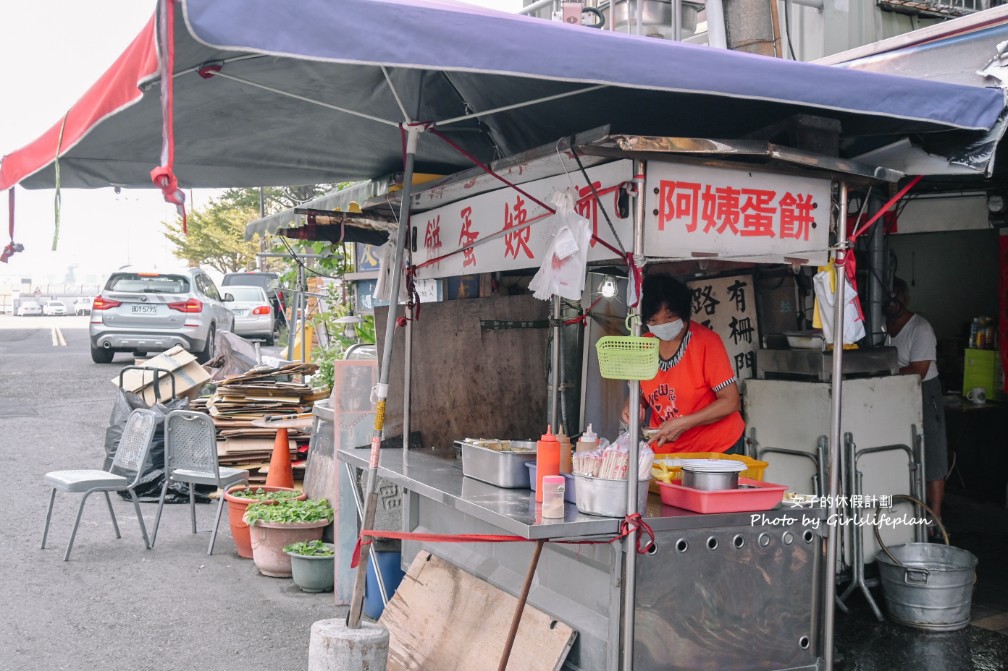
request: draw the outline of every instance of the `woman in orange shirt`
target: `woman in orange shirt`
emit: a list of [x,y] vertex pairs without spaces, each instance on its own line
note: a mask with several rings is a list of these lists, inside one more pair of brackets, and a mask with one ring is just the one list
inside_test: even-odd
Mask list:
[[[691,320],[692,295],[688,287],[671,276],[652,273],[643,282],[641,314],[651,336],[659,339],[660,369],[653,379],[641,382],[641,417],[648,407],[651,411],[649,426],[658,430],[650,442],[657,453],[684,452],[708,452],[741,453],[744,435],[744,424],[740,412],[740,395],[734,370],[720,337],[710,329]],[[624,412],[624,422],[629,420],[628,407]]]

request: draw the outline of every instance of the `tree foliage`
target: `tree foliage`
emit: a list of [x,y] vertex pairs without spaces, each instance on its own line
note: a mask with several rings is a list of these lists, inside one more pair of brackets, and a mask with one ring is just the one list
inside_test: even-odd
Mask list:
[[209,266],[223,273],[253,268],[259,243],[243,239],[246,225],[258,216],[258,208],[238,207],[222,199],[211,203],[206,209],[192,211],[188,218],[188,235],[183,233],[181,219],[164,223],[167,238],[176,246],[175,256],[194,265]]
[[226,190],[221,198],[221,202],[227,202],[236,207],[251,208],[258,214],[260,210],[260,191],[262,195],[263,211],[267,215],[287,209],[297,207],[334,189],[337,185],[329,184],[290,186],[254,188],[235,188]]

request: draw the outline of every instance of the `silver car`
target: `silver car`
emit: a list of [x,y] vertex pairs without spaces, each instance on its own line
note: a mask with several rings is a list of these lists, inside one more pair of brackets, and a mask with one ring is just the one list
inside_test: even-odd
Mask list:
[[214,356],[215,336],[218,330],[231,330],[234,319],[210,277],[200,268],[189,268],[175,272],[148,271],[125,268],[113,272],[92,304],[89,329],[92,360],[97,363],[110,363],[116,351],[126,351],[141,354],[151,351],[162,351],[178,345],[195,354],[200,362],[205,362]]
[[247,338],[263,339],[266,345],[272,346],[274,342],[274,324],[273,311],[270,300],[265,291],[257,286],[247,286],[233,285],[226,288],[229,295],[233,297],[233,301],[227,301],[226,304],[235,316],[233,332],[238,335]]

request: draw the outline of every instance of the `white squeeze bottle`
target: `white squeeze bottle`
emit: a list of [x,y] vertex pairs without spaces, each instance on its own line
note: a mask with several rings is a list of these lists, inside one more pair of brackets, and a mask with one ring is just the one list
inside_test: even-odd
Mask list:
[[590,423],[585,431],[580,437],[576,445],[575,452],[579,453],[593,451],[599,447],[599,438],[593,431]]

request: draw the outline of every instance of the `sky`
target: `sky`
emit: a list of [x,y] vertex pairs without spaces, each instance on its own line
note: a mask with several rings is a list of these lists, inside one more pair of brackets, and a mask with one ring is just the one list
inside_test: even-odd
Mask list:
[[[155,0],[33,0],[29,2],[3,2],[0,6],[0,129],[0,156],[32,142],[60,119],[64,113],[110,65],[154,14]],[[175,217],[174,206],[165,204],[158,191],[134,189],[115,194],[112,189],[61,189],[60,225],[57,250],[53,252],[54,212],[54,190],[27,190],[16,187],[15,241],[25,245],[25,251],[14,255],[7,264],[0,264],[0,287],[30,277],[35,284],[43,282],[99,283],[118,266],[130,264],[168,268],[180,265],[164,236],[161,222]],[[9,242],[7,195],[0,193],[0,248]],[[467,0],[471,3],[506,11],[518,11],[522,0]],[[191,193],[191,205],[203,208],[216,192],[198,189]],[[152,169],[158,159],[152,156]]]

